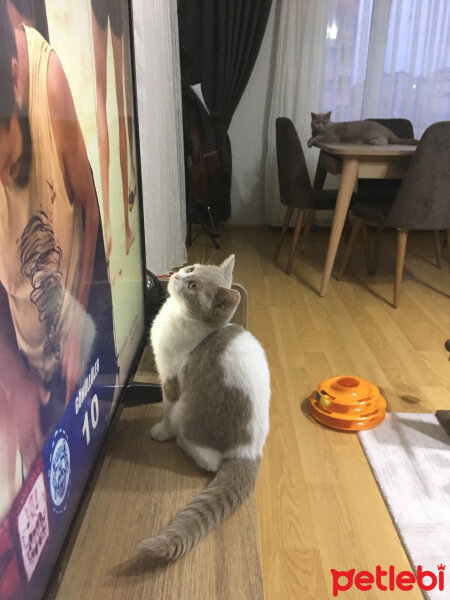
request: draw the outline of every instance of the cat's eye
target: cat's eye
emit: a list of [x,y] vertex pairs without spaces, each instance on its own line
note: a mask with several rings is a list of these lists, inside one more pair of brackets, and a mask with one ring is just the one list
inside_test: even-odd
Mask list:
[[187,269],[186,272],[186,273],[190,273],[194,271],[194,267],[191,267]]
[[196,289],[197,285],[195,284],[197,283],[191,282],[190,281],[188,285],[189,289]]

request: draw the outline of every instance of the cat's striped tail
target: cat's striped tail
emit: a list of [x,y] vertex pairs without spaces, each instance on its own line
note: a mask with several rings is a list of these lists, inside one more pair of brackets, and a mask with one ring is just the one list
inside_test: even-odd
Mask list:
[[159,535],[142,541],[139,548],[154,557],[161,558],[168,561],[176,560],[188,552],[238,508],[254,488],[259,471],[260,459],[254,460],[225,460],[211,483],[182,510]]

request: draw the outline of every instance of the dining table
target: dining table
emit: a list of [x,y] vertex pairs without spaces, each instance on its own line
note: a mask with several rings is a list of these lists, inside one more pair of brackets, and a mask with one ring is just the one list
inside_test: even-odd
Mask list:
[[357,179],[402,179],[407,171],[411,159],[416,149],[416,145],[399,145],[393,144],[377,145],[342,143],[316,143],[315,146],[320,149],[320,153],[314,181],[314,189],[319,190],[323,188],[327,173],[336,174],[341,174],[339,187],[320,289],[320,296],[325,296],[333,268],[344,224]]

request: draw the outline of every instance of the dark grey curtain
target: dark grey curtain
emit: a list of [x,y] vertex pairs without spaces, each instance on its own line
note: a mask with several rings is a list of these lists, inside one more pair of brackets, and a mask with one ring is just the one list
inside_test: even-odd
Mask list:
[[[266,27],[272,0],[178,0],[181,61],[184,80],[191,85],[200,83],[205,102],[214,120],[214,130],[221,163],[228,176],[228,199],[231,185],[231,177],[232,165],[230,144],[227,132],[233,115],[247,84],[258,54]],[[231,211],[229,202],[219,216],[223,219],[229,218]]]

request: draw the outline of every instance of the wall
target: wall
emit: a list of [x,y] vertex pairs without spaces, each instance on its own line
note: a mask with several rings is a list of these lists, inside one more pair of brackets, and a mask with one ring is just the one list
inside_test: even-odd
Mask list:
[[267,124],[270,96],[269,92],[273,78],[273,61],[275,22],[275,0],[272,7],[262,45],[249,81],[239,104],[233,117],[229,131],[233,156],[233,173],[231,194],[232,210],[232,216],[228,222],[236,224],[262,224],[264,220],[264,161],[267,139]]

